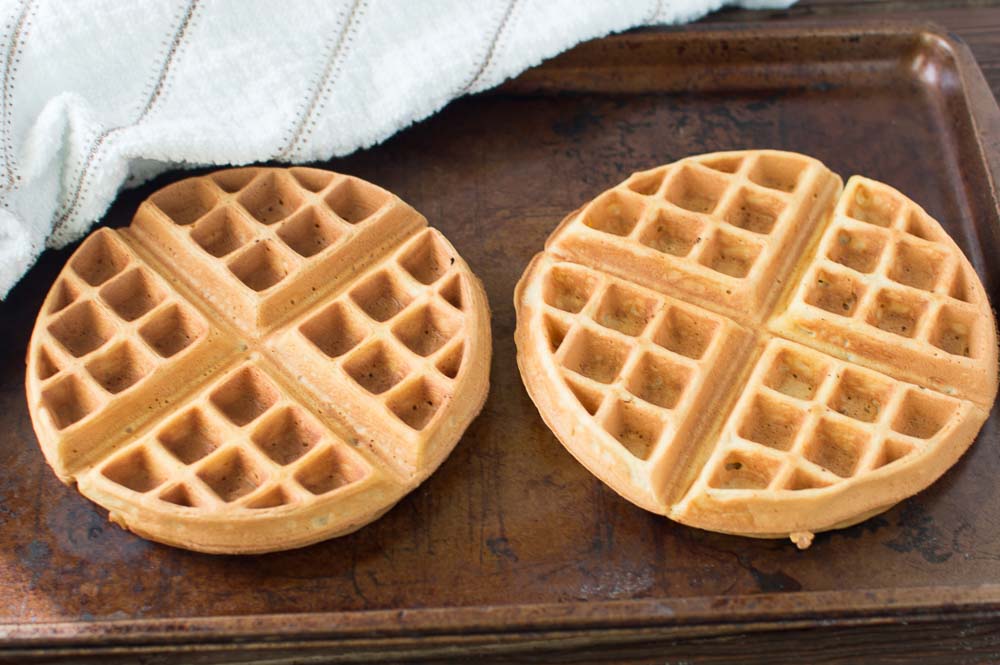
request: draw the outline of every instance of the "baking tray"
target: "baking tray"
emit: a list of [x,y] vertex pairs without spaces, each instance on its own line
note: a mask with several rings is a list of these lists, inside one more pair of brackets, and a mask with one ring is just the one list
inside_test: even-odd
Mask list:
[[[392,660],[405,657],[450,658],[478,651],[484,660],[613,659],[646,662],[730,655],[746,662],[776,654],[837,656],[862,643],[891,658],[919,652],[922,663],[946,653],[991,654],[1000,617],[1000,418],[996,409],[969,453],[937,483],[918,496],[856,527],[818,536],[811,549],[800,553],[789,541],[757,541],[685,528],[628,504],[578,465],[546,429],[523,388],[514,362],[512,291],[521,271],[563,215],[632,172],[695,153],[736,148],[783,148],[813,154],[843,176],[859,172],[901,188],[940,220],[971,259],[995,302],[1000,271],[986,260],[1000,254],[996,177],[1000,170],[1000,112],[967,48],[933,24],[868,22],[861,25],[725,26],[633,33],[590,42],[526,73],[496,91],[461,100],[380,146],[322,165],[374,181],[402,196],[445,232],[486,285],[493,309],[493,387],[485,409],[438,472],[379,521],[354,534],[297,551],[243,558],[195,554],[147,542],[110,524],[102,510],[56,481],[37,448],[23,398],[24,353],[35,313],[69,251],[47,252],[0,309],[0,658],[110,662],[177,658],[186,662],[299,662],[297,658]],[[103,222],[123,226],[145,195],[188,174],[176,171],[120,196]]]

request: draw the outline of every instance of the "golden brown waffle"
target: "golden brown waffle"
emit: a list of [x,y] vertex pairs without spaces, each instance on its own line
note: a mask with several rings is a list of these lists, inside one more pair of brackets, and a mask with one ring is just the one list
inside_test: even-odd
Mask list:
[[815,532],[857,522],[923,489],[950,467],[969,446],[987,416],[997,390],[996,329],[983,286],[957,246],[925,211],[885,185],[854,177],[843,191],[838,177],[812,158],[776,150],[705,154],[635,175],[566,218],[528,268],[516,290],[518,360],[524,382],[545,421],[572,454],[620,494],[647,509],[700,528],[761,537],[787,536],[807,547]]
[[486,400],[490,350],[489,313],[482,286],[445,238],[417,212],[387,191],[358,179],[315,169],[245,168],[184,180],[162,189],[141,205],[129,229],[96,231],[75,251],[43,304],[30,342],[26,383],[31,417],[44,454],[59,477],[108,510],[113,521],[154,540],[201,551],[243,553],[289,549],[352,531],[380,516],[441,464]]

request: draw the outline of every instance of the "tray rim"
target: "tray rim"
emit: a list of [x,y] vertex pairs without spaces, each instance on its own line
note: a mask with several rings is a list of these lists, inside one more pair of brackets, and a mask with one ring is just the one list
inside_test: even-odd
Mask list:
[[[0,624],[0,643],[7,648],[29,647],[45,638],[54,646],[116,646],[134,644],[162,645],[240,641],[282,634],[283,640],[299,642],[429,637],[583,633],[603,630],[640,631],[651,628],[667,628],[677,637],[730,630],[768,630],[843,625],[875,625],[888,622],[923,622],[953,619],[1000,619],[1000,583],[974,586],[934,587],[936,597],[930,598],[925,587],[894,590],[793,592],[724,597],[718,596],[679,598],[666,601],[657,599],[378,610],[157,619],[62,622],[27,624]],[[267,645],[281,644],[269,638]],[[819,608],[817,600],[829,604]]]
[[[539,640],[605,634],[625,639],[658,628],[657,634],[679,638],[696,635],[822,627],[937,622],[955,620],[1000,621],[1000,583],[959,586],[841,591],[806,591],[733,596],[711,596],[682,598],[416,608],[356,611],[53,622],[0,623],[0,660],[52,650],[52,656],[80,656],[99,652],[105,648],[155,648],[158,653],[194,644],[247,649],[273,649],[296,645],[318,647],[331,643],[339,649],[393,644],[409,645],[427,641],[461,644],[494,643],[498,639],[525,644]],[[934,22],[915,18],[865,18],[859,19],[796,20],[781,24],[754,22],[726,22],[642,29],[586,42],[566,53],[574,53],[598,43],[613,45],[691,39],[690,32],[705,40],[714,38],[793,39],[803,35],[833,37],[896,35],[934,41],[952,57],[960,80],[964,108],[979,138],[977,144],[997,216],[995,223],[1000,224],[1000,107],[970,49],[961,39]],[[559,68],[559,55],[537,69]]]

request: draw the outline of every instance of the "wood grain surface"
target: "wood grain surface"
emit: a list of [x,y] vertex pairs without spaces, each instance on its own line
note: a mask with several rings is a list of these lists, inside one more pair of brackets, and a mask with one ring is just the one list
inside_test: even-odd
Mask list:
[[[511,292],[522,268],[564,214],[636,169],[723,147],[781,146],[814,154],[842,174],[863,172],[906,190],[938,217],[970,256],[992,294],[1000,294],[1000,276],[990,260],[1000,249],[995,183],[1000,170],[1000,116],[990,95],[1000,89],[1000,9],[985,3],[805,0],[787,12],[722,11],[689,29],[637,34],[585,46],[491,93],[464,99],[379,146],[321,166],[358,175],[396,191],[446,233],[486,285],[493,309],[495,351],[492,392],[486,409],[439,472],[381,520],[347,537],[305,549],[259,557],[219,558],[153,545],[112,526],[100,510],[55,479],[37,450],[23,404],[23,352],[37,307],[69,252],[48,252],[0,309],[0,409],[0,642],[0,662],[132,663],[465,662],[550,663],[975,663],[1000,661],[1000,418],[995,411],[971,453],[931,489],[862,525],[820,537],[805,554],[786,542],[749,540],[687,529],[629,505],[585,471],[552,438],[524,393],[514,362]],[[988,88],[942,37],[920,38],[919,30],[898,28],[898,19],[935,22],[966,41],[984,66]],[[103,222],[124,226],[143,197],[187,174],[176,172],[121,195]]]

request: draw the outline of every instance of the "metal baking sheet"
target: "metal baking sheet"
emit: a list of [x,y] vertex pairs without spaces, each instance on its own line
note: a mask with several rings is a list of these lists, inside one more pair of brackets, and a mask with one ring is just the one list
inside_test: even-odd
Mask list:
[[[65,658],[73,662],[176,655],[192,643],[208,647],[186,662],[223,662],[351,652],[358,658],[439,654],[456,645],[486,653],[542,654],[545,644],[621,645],[650,635],[665,639],[823,625],[882,625],[994,615],[1000,604],[1000,419],[996,409],[968,454],[931,489],[856,527],[818,536],[811,549],[801,553],[788,541],[760,541],[709,533],[675,524],[627,503],[576,463],[548,431],[527,396],[515,366],[513,288],[522,270],[563,215],[633,172],[692,154],[725,149],[774,147],[813,154],[843,176],[860,173],[886,181],[909,195],[943,223],[975,265],[995,303],[1000,291],[1000,228],[994,179],[1000,171],[1000,112],[968,50],[936,27],[911,22],[789,27],[712,26],[686,31],[645,31],[593,41],[528,72],[496,91],[461,100],[379,146],[320,166],[364,177],[397,193],[445,232],[486,285],[493,312],[493,386],[485,409],[438,472],[379,521],[349,536],[295,551],[254,557],[200,555],[151,543],[108,523],[105,512],[56,480],[36,446],[23,395],[24,352],[38,306],[70,250],[47,252],[0,309],[0,659]],[[102,223],[121,227],[148,193],[190,173],[174,172],[120,196]]]

